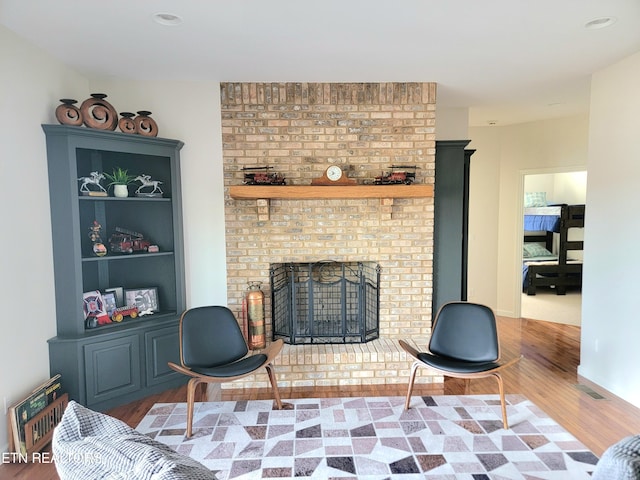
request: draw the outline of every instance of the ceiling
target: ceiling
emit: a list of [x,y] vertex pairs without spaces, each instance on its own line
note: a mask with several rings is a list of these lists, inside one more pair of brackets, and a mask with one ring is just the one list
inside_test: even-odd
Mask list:
[[[88,77],[109,76],[145,80],[292,82],[373,82],[397,81],[438,82],[437,108],[469,108],[470,124],[475,126],[491,124],[505,125],[588,112],[591,74],[640,50],[640,0],[225,0],[0,0],[0,23]],[[151,15],[158,12],[175,14],[183,20],[179,25],[164,26],[154,22]],[[615,17],[616,22],[607,28],[585,29],[585,23],[604,16]]]

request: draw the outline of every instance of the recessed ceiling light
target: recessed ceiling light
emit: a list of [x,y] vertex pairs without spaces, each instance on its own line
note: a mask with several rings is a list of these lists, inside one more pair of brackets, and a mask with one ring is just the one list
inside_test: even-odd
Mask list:
[[174,14],[169,13],[159,12],[160,13],[155,13],[152,17],[155,22],[159,24],[169,26],[173,26],[178,25],[182,23],[182,18]]
[[607,17],[602,17],[594,19],[586,23],[585,26],[586,29],[599,29],[608,27],[612,25],[617,21],[617,17],[613,17],[605,16]]

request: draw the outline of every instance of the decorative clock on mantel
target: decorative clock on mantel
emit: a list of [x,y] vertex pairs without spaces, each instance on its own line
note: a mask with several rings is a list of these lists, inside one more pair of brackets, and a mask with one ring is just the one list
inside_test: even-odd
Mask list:
[[318,185],[325,186],[342,185],[340,186],[349,185],[355,185],[357,184],[356,180],[350,179],[339,165],[332,165],[327,168],[322,176],[317,178],[312,179],[311,185]]

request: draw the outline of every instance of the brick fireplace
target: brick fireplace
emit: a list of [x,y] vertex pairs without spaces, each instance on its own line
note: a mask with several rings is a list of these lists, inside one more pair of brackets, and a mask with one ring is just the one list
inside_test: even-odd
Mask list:
[[[406,382],[409,365],[397,348],[398,338],[426,339],[430,334],[433,261],[433,198],[356,198],[272,199],[267,202],[230,198],[229,186],[243,184],[243,167],[268,166],[285,177],[287,185],[308,185],[331,165],[340,165],[348,177],[366,185],[394,164],[417,165],[416,184],[435,184],[435,83],[222,83],[221,100],[225,196],[225,216],[229,307],[242,319],[242,303],[249,282],[261,281],[265,291],[267,339],[272,336],[269,279],[270,265],[279,263],[331,261],[344,262],[374,262],[380,265],[379,338],[362,346],[304,345],[287,345],[276,367],[281,385],[328,385]],[[379,359],[383,362],[363,374],[363,365]],[[255,386],[267,385],[261,380]]]

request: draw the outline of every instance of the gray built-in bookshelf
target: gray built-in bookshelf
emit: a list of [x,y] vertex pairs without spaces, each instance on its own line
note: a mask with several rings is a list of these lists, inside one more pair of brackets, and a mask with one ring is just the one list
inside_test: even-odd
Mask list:
[[[64,388],[73,400],[97,410],[104,410],[184,383],[185,379],[167,367],[167,361],[179,362],[178,320],[185,307],[185,295],[180,170],[181,141],[61,125],[43,125],[47,147],[55,284],[55,311],[57,336],[49,340],[50,374],[62,374]],[[83,307],[83,293],[97,290],[104,292],[111,288],[134,289],[157,288],[158,312],[87,329]],[[129,185],[130,197],[118,198],[109,190],[109,196],[82,195],[78,178],[90,176],[91,172],[110,172],[119,167],[137,175],[145,174],[161,182],[162,197],[142,197],[133,195],[139,184]],[[100,223],[102,241],[108,248],[109,236],[119,227],[139,232],[158,248],[158,252],[108,253],[103,256],[95,255],[89,233],[94,221]]]

